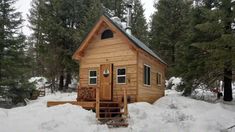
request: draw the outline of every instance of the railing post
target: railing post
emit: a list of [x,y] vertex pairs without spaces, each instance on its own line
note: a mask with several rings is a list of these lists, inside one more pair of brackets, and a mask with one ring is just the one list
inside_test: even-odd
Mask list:
[[128,111],[127,100],[127,88],[125,86],[123,90],[124,90],[124,114],[127,118],[128,115]]
[[97,87],[96,90],[96,118],[99,118],[100,116],[100,100],[99,87]]

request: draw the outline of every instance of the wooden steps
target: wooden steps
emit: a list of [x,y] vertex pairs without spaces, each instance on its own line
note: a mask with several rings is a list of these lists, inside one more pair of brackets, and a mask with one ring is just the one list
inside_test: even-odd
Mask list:
[[98,119],[101,124],[106,124],[110,127],[127,127],[128,125],[126,118],[124,115],[124,112],[121,112],[122,108],[119,104],[118,102],[100,102],[99,113],[99,117]]

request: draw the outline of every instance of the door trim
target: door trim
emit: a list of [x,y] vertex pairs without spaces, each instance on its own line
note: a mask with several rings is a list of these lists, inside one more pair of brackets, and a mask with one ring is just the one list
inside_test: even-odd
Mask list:
[[[110,93],[111,91],[110,96],[111,96],[110,99],[102,99],[100,100],[107,101],[112,101],[113,99],[113,64],[104,64],[100,64],[100,87],[101,89],[100,92],[104,92],[102,91],[103,89],[101,87],[102,85],[102,81],[101,83],[103,76],[103,74],[102,65],[109,65],[110,75],[109,73],[110,78],[109,76],[110,80],[109,82],[110,86],[109,84],[110,88]],[[104,95],[101,95],[101,99],[102,97]]]

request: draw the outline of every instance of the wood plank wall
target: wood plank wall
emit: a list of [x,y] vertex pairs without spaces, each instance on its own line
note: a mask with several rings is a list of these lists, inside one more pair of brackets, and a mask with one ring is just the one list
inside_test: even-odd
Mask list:
[[[82,87],[92,87],[92,85],[88,86],[90,85],[88,85],[89,70],[97,70],[97,85],[93,85],[94,86],[100,86],[100,81],[99,74],[100,74],[99,70],[100,64],[108,64],[113,63],[114,67],[113,72],[113,94],[114,98],[112,98],[116,101],[121,101],[123,96],[122,86],[127,86],[127,94],[131,96],[131,102],[135,102],[137,99],[137,78],[137,71],[136,67],[137,61],[137,53],[130,49],[130,48],[120,36],[119,34],[115,33],[113,38],[106,39],[102,40],[100,38],[101,32],[105,29],[103,28],[94,36],[93,37],[92,41],[89,42],[88,46],[85,50],[84,52],[84,56],[80,61],[80,76],[79,74],[80,80],[79,80],[81,88]],[[127,84],[117,84],[116,81],[116,74],[117,68],[121,68],[123,67],[127,68],[126,69],[126,74],[127,78],[126,80]]]
[[[166,65],[162,64],[160,61],[156,61],[156,60],[146,53],[143,52],[139,52],[138,57],[138,96],[137,101],[145,101],[151,103],[155,102],[158,99],[163,96],[164,96],[165,84],[165,71]],[[150,82],[150,86],[148,86],[144,85],[144,64],[146,64],[150,66],[151,68],[150,73],[151,71],[150,78],[151,78]],[[161,73],[162,77],[162,80],[161,85],[157,85],[157,72]]]

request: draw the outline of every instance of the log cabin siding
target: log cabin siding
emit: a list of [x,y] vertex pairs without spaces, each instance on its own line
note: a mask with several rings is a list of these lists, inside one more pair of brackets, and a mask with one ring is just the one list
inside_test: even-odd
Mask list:
[[[151,103],[155,102],[158,99],[163,96],[164,96],[165,80],[165,65],[164,65],[159,61],[153,58],[147,54],[143,52],[139,52],[138,57],[138,96],[137,101],[145,101]],[[150,70],[150,86],[144,85],[144,66],[145,64],[151,67]],[[157,73],[160,73],[162,76],[162,80],[161,85],[157,85]]]
[[[131,102],[135,102],[137,99],[137,71],[136,67],[137,63],[137,52],[133,51],[128,44],[126,44],[124,40],[121,39],[117,33],[114,33],[114,37],[113,38],[105,39],[101,40],[100,37],[101,33],[100,32],[95,36],[93,36],[93,39],[89,42],[88,47],[84,50],[84,54],[82,58],[80,60],[80,72],[79,76],[80,80],[79,79],[80,85],[81,87],[85,87],[100,86],[100,74],[99,69],[101,64],[113,64],[113,100],[118,101],[122,101],[123,93],[122,87],[126,86],[127,88],[127,93],[131,98]],[[117,68],[122,68],[122,67],[126,68],[126,84],[117,84],[116,80]],[[89,70],[95,70],[93,69],[97,70],[97,85],[88,85],[89,80]]]

